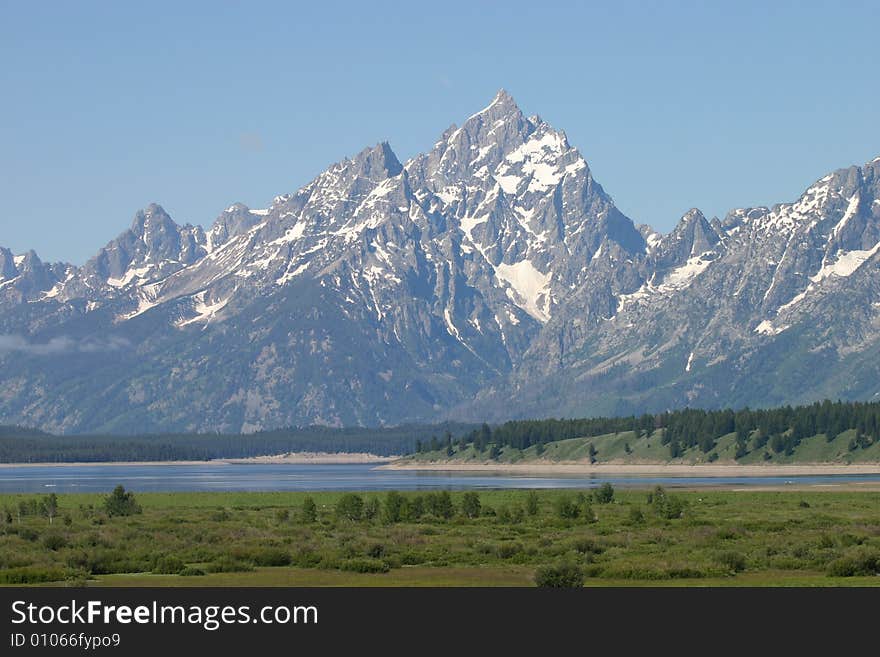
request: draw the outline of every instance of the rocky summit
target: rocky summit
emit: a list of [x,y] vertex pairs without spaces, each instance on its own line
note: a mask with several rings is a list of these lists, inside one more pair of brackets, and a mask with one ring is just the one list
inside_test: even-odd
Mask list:
[[402,164],[385,142],[333,165],[298,192],[277,196],[267,209],[230,205],[209,228],[178,224],[157,204],[138,212],[129,228],[82,266],[42,262],[35,252],[17,255],[0,247],[0,423],[26,425],[59,432],[248,431],[295,425],[383,425],[448,418],[481,420],[642,412],[689,406],[768,406],[826,398],[873,399],[880,395],[880,159],[829,174],[811,185],[795,203],[732,210],[722,221],[692,210],[665,236],[622,215],[567,137],[537,116],[526,116],[503,89],[486,108],[445,131],[431,150]]

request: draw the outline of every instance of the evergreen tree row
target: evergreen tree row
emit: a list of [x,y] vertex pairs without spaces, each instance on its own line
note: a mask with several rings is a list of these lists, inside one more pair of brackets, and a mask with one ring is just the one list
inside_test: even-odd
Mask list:
[[[714,410],[688,409],[636,416],[574,419],[521,420],[507,422],[495,427],[484,424],[461,436],[457,441],[460,450],[471,445],[479,452],[489,452],[489,457],[494,458],[504,446],[522,450],[537,445],[539,453],[546,443],[573,438],[589,437],[633,431],[641,438],[659,430],[662,443],[669,446],[671,458],[679,457],[686,449],[697,447],[704,452],[712,451],[721,436],[736,433],[737,459],[755,449],[767,447],[778,453],[791,454],[804,438],[822,434],[830,441],[844,431],[856,430],[851,449],[867,447],[880,440],[880,402],[834,402],[827,400],[804,406],[788,406],[771,409]],[[416,441],[417,451],[436,451],[445,449],[450,456],[454,453],[452,435],[448,432],[442,437]]]
[[433,432],[459,436],[470,430],[474,425],[444,423],[432,426],[410,425],[388,428],[345,428],[313,427],[284,429],[247,434],[183,434],[113,435],[85,435],[57,436],[19,427],[0,426],[0,463],[201,460],[248,457],[293,452],[365,452],[383,456],[406,454],[414,451],[416,435]]

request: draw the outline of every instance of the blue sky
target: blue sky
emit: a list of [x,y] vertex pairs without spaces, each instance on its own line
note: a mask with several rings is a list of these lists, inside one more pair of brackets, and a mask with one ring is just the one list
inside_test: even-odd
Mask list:
[[180,223],[210,224],[223,208],[236,201],[264,208],[276,194],[295,191],[333,162],[386,139],[402,160],[430,147],[445,128],[485,106],[501,86],[508,90],[527,114],[538,114],[565,132],[590,163],[594,175],[628,216],[666,231],[693,205],[718,216],[735,207],[791,200],[825,172],[880,156],[880,88],[877,79],[878,2],[514,2],[455,2],[186,3],[0,2],[0,244],[19,252],[33,247],[44,259],[81,263],[128,226],[136,210],[155,200]]

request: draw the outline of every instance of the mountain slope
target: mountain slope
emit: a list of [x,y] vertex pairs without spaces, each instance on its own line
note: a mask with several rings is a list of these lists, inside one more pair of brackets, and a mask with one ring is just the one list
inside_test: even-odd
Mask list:
[[567,137],[537,116],[525,116],[503,89],[486,108],[445,131],[431,150],[402,164],[385,142],[329,167],[298,192],[277,196],[265,210],[232,204],[207,228],[177,225],[158,204],[138,212],[131,226],[82,267],[42,263],[34,252],[20,256],[0,248],[0,420],[63,432],[114,430],[241,431],[311,423],[376,425],[447,417],[494,418],[650,410],[683,405],[770,404],[823,396],[869,397],[877,393],[877,368],[880,241],[879,161],[836,172],[815,183],[796,203],[732,211],[722,222],[691,209],[668,236],[635,224],[618,210]]

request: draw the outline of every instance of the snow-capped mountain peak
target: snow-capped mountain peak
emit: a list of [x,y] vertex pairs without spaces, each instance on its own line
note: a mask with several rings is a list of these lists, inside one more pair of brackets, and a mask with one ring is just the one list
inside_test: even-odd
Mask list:
[[[721,396],[751,404],[789,401],[772,395],[795,388],[754,368],[784,356],[808,371],[880,350],[880,159],[822,177],[793,202],[731,211],[722,222],[692,208],[667,235],[634,223],[617,209],[566,135],[536,115],[526,116],[503,88],[486,107],[445,131],[432,148],[402,164],[385,141],[331,165],[299,190],[278,194],[264,210],[228,204],[208,229],[176,223],[155,203],[136,213],[130,228],[108,243],[83,267],[42,262],[34,252],[18,255],[0,247],[0,335],[28,336],[0,347],[0,422],[35,423],[52,430],[117,430],[136,422],[138,430],[250,430],[295,424],[371,424],[430,419],[452,413],[481,419],[528,415],[634,412],[687,404],[713,404]],[[876,358],[853,360],[837,391],[861,391],[879,376]],[[44,342],[63,335],[70,354],[28,348],[29,341]],[[83,359],[77,335],[113,346]],[[813,381],[796,375],[798,395],[815,388]]]

